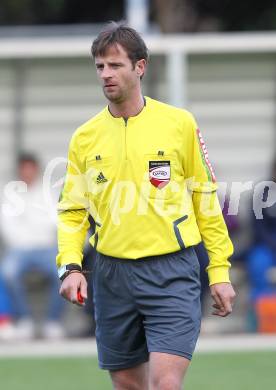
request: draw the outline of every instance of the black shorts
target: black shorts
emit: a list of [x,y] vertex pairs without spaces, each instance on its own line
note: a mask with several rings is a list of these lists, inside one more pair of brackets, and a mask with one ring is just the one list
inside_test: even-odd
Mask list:
[[127,260],[110,257],[97,253],[93,266],[93,281],[96,327],[96,337],[98,352],[99,366],[104,369],[115,370],[129,368],[147,361],[150,352],[162,352],[182,356],[191,360],[199,334],[201,317],[199,267],[198,259],[192,247],[174,253],[135,260]]

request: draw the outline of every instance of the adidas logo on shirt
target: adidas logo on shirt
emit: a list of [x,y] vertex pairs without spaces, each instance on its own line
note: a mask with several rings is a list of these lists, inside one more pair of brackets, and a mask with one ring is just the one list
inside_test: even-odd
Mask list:
[[105,177],[102,172],[100,172],[96,180],[97,185],[98,184],[103,183],[108,181]]

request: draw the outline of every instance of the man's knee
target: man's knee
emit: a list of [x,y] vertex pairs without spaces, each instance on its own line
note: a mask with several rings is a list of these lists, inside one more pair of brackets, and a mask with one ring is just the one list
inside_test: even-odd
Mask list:
[[152,379],[151,377],[150,386],[150,390],[181,390],[182,383],[181,382],[180,378],[178,378],[174,375],[170,373],[164,375],[163,376],[161,372],[159,375],[155,375]]
[[117,376],[116,379],[112,378],[113,385],[113,389],[116,390],[139,390],[143,389],[140,382],[134,379]]
[[126,369],[111,371],[109,372],[112,380],[114,390],[148,390],[148,363],[146,362],[134,367]]
[[136,367],[124,370],[110,371],[112,381],[114,390],[148,390],[148,364],[143,364]]

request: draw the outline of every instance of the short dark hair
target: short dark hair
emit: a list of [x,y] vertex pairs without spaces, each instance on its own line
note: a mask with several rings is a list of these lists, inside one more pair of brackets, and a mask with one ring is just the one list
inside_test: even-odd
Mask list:
[[124,23],[109,22],[103,30],[101,31],[93,42],[91,49],[91,51],[93,58],[99,55],[105,55],[107,49],[111,46],[118,44],[122,46],[125,50],[129,58],[134,66],[137,61],[144,59],[147,63],[148,59],[148,50],[146,45],[144,41],[136,30],[128,26]]
[[17,165],[20,165],[27,162],[33,163],[35,165],[39,166],[39,162],[37,157],[32,153],[28,152],[20,152],[17,159]]

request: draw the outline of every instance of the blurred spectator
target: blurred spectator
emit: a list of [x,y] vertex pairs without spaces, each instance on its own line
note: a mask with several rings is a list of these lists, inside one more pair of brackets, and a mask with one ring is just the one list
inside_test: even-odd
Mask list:
[[11,310],[11,305],[9,297],[4,281],[1,277],[1,274],[0,277],[0,340],[5,340],[13,338],[15,334],[15,330],[12,323]]
[[60,323],[64,305],[63,301],[58,293],[60,284],[57,275],[55,261],[56,252],[55,239],[55,224],[51,219],[44,205],[42,193],[42,186],[39,182],[40,174],[40,168],[36,157],[30,154],[22,154],[18,161],[18,177],[21,182],[13,182],[19,186],[26,183],[26,188],[21,190],[5,191],[6,198],[4,202],[7,208],[3,208],[1,218],[1,231],[4,243],[6,247],[6,252],[1,264],[1,274],[7,286],[11,298],[13,319],[15,320],[16,334],[18,338],[32,338],[35,334],[35,325],[27,294],[26,277],[30,278],[33,272],[38,272],[47,277],[50,289],[48,314],[42,329],[42,336],[49,338],[58,338],[63,336],[63,328]]
[[[257,219],[254,214],[252,223],[253,225],[253,243],[252,247],[249,251],[248,258],[248,268],[252,302],[256,302],[257,299],[265,295],[276,294],[276,282],[275,277],[276,263],[276,191],[271,187],[266,186],[259,197],[263,202],[267,202],[268,196],[275,201],[271,206],[263,209],[263,219]],[[276,184],[276,159],[272,166],[271,179],[269,179]]]

